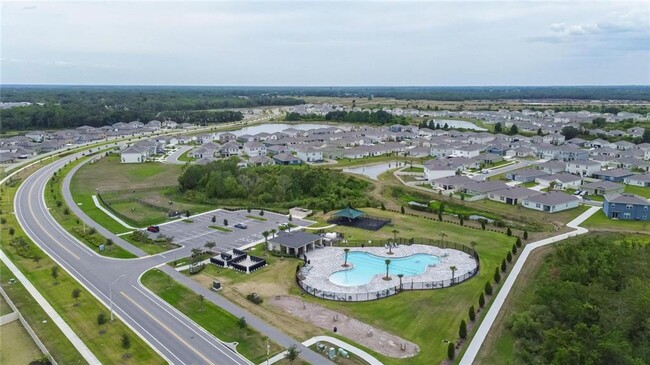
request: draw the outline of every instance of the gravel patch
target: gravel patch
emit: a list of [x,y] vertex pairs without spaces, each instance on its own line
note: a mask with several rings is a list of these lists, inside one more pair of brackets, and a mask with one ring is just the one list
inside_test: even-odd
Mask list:
[[[417,355],[419,351],[419,347],[415,344],[402,338],[371,326],[356,319],[326,308],[317,304],[306,302],[298,298],[287,296],[277,296],[268,302],[291,315],[311,323],[321,328],[331,331],[336,327],[337,329],[336,333],[383,355],[395,358],[407,358]],[[372,336],[368,335],[371,330]]]

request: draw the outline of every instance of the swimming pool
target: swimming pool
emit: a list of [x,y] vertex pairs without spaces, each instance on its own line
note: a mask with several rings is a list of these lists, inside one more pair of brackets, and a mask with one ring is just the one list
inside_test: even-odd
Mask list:
[[367,252],[356,251],[348,252],[348,261],[354,265],[353,269],[337,271],[329,276],[329,280],[336,285],[347,286],[357,286],[366,284],[370,282],[373,276],[378,275],[385,275],[386,271],[385,259],[390,259],[389,271],[390,277],[395,277],[399,274],[403,274],[405,277],[418,275],[423,273],[429,265],[436,265],[440,263],[440,258],[434,255],[421,253],[412,255],[405,257],[394,258],[377,256]]

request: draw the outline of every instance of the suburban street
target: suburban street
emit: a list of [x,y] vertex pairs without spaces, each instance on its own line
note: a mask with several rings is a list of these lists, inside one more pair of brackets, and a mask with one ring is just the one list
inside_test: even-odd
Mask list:
[[[249,364],[251,363],[175,309],[140,285],[139,278],[145,271],[173,260],[189,256],[190,247],[185,247],[161,254],[124,260],[102,257],[77,240],[61,227],[50,214],[43,198],[44,190],[50,177],[67,162],[81,156],[79,153],[53,163],[39,170],[26,179],[17,192],[14,204],[17,219],[29,237],[109,309],[112,299],[114,313],[159,353],[168,363],[181,364]],[[235,315],[245,316],[251,326],[283,346],[298,345],[302,357],[313,363],[329,363],[326,359],[252,315],[241,309]],[[206,298],[218,305],[231,305],[231,310],[240,308],[211,292]],[[116,244],[124,244],[125,248],[139,256],[145,255],[142,251],[114,236]],[[64,187],[66,201],[75,213],[81,212],[70,197],[67,183]],[[99,226],[84,215],[79,217],[90,225]]]

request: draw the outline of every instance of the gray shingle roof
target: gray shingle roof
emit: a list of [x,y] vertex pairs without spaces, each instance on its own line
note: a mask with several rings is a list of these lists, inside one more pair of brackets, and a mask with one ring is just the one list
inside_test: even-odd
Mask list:
[[605,196],[606,202],[613,203],[629,204],[644,205],[650,205],[650,201],[649,200],[634,194],[610,194]]
[[560,192],[554,191],[553,191],[539,195],[536,195],[526,199],[528,202],[538,203],[546,205],[551,205],[549,206],[571,202],[579,200],[577,197]]
[[281,232],[274,238],[267,240],[272,243],[276,243],[287,247],[294,248],[299,248],[304,246],[317,240],[321,239],[321,237],[317,235],[300,231],[294,232]]

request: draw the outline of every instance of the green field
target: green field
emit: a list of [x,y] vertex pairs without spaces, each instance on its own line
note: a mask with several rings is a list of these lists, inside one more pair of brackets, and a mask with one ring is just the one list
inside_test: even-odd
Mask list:
[[196,213],[211,209],[208,205],[191,203],[184,200],[176,188],[178,177],[182,170],[182,166],[152,162],[139,164],[121,164],[118,155],[112,154],[92,164],[87,164],[79,169],[71,181],[71,191],[76,202],[82,202],[81,208],[92,218],[114,233],[121,233],[129,230],[116,222],[94,206],[91,196],[95,194],[98,188],[109,209],[113,211],[131,226],[140,227],[162,223],[168,220],[168,210],[189,211]]
[[650,199],[650,188],[646,187],[642,187],[629,185],[625,185],[625,189],[624,192],[634,194]]
[[[210,302],[201,300],[196,294],[186,287],[168,279],[167,275],[161,271],[154,269],[142,275],[142,283],[163,299],[176,308],[221,340],[227,342],[238,342],[237,351],[255,363],[259,363],[266,359],[266,339],[259,333],[249,327],[240,328],[237,318]],[[274,342],[270,341],[272,355],[281,351],[281,347]]]
[[422,173],[424,172],[424,168],[422,167],[413,167],[411,166],[401,170],[401,172],[412,173]]

